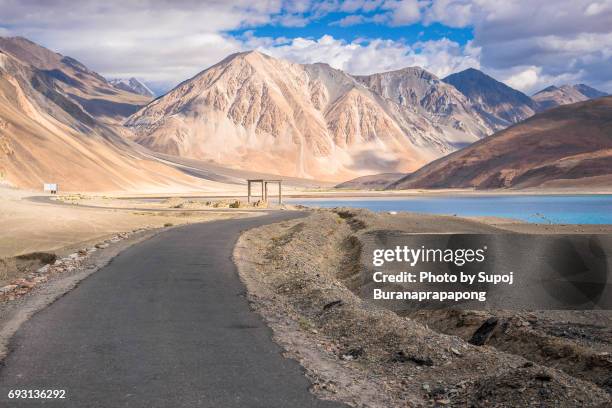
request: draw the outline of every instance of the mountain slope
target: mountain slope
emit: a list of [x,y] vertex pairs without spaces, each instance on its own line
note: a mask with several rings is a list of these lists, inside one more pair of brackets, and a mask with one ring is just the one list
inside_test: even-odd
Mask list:
[[421,115],[428,116],[432,122],[450,129],[449,133],[453,133],[459,142],[473,142],[492,133],[498,128],[497,124],[472,109],[467,98],[453,86],[442,81],[434,75],[419,67],[408,67],[400,70],[364,76],[355,76],[356,79],[378,94],[393,101],[403,107]]
[[609,94],[596,89],[584,84],[577,84],[572,87],[590,99],[594,99],[605,96],[609,96]]
[[388,185],[406,176],[404,173],[382,173],[384,174],[379,174],[363,176],[338,184],[334,187],[337,189],[370,190],[377,190],[384,189]]
[[151,98],[155,96],[153,92],[143,83],[134,77],[130,78],[112,79],[108,81],[111,85],[118,89],[119,89],[139,95]]
[[62,92],[61,88],[56,86],[55,76],[47,71],[39,69],[0,51],[0,183],[21,188],[41,189],[44,182],[58,182],[62,191],[78,190],[82,191],[137,190],[192,187],[198,185],[197,180],[157,161],[149,159],[139,146],[133,146],[110,126],[100,122]]
[[110,122],[120,121],[151,101],[151,97],[139,95],[115,87],[110,84],[101,76],[74,59],[51,51],[22,37],[0,37],[0,50],[26,65],[34,68],[45,74],[62,93],[72,102],[82,107],[84,111],[96,118]]
[[541,111],[562,105],[579,102],[606,96],[606,93],[602,92],[583,84],[578,84],[576,85],[550,86],[534,94],[531,98],[538,103],[538,110]]
[[520,188],[542,186],[570,187],[612,186],[612,96],[554,108],[473,144],[469,147],[437,160],[390,185],[391,189],[428,188]]
[[452,74],[442,80],[445,82],[452,85],[467,97],[473,105],[472,107],[481,113],[482,115],[489,116],[489,120],[497,124],[499,129],[503,128],[511,124],[519,122],[533,115],[537,108],[536,103],[528,96],[500,82],[478,70],[470,68],[458,73]]
[[487,125],[467,116],[447,116],[443,115],[445,92],[461,99],[449,86],[434,99],[432,91],[429,96],[431,103],[423,101],[425,107],[416,109],[411,105],[398,103],[380,90],[372,89],[365,78],[354,78],[325,64],[300,65],[273,58],[257,52],[248,52],[233,55],[183,83],[130,117],[124,124],[135,131],[137,142],[155,151],[191,158],[214,161],[223,165],[291,176],[330,180],[342,180],[370,173],[411,171],[432,160],[455,149],[458,144],[474,141],[488,133]]

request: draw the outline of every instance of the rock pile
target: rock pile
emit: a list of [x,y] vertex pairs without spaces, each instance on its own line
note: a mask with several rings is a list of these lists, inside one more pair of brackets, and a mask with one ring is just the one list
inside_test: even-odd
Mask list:
[[90,247],[83,248],[63,258],[58,259],[54,262],[43,266],[36,270],[29,273],[24,277],[15,280],[0,288],[0,301],[10,301],[23,296],[27,294],[40,284],[46,282],[54,276],[75,271],[84,266],[88,268],[87,261],[94,252],[107,248],[111,245],[121,241],[137,233],[144,231],[144,229],[137,229],[129,232],[119,233]]

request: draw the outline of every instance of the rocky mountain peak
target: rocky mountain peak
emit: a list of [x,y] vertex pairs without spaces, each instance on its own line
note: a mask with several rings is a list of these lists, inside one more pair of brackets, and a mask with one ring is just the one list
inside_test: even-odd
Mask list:
[[470,100],[474,108],[482,112],[493,120],[497,121],[501,126],[506,126],[513,123],[517,123],[533,115],[537,107],[536,102],[523,93],[510,87],[503,83],[496,80],[483,72],[473,68],[469,68],[458,73],[452,74],[442,80],[445,82],[452,85]]
[[112,79],[107,81],[116,88],[124,90],[135,94],[140,95],[151,98],[155,96],[153,92],[149,87],[139,80],[133,77],[129,78],[124,78]]
[[533,99],[537,102],[539,111],[542,111],[562,105],[570,104],[606,96],[607,94],[584,84],[580,84],[572,85],[566,84],[559,86],[549,86],[534,94]]

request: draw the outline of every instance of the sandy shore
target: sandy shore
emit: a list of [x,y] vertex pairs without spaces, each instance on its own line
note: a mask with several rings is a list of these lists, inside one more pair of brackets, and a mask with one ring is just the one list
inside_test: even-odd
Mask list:
[[99,196],[91,199],[93,208],[77,205],[88,200],[75,200],[73,205],[60,205],[52,203],[31,201],[32,192],[28,192],[2,188],[0,192],[0,222],[3,226],[0,238],[0,258],[40,251],[65,253],[73,250],[77,247],[115,234],[141,228],[157,228],[169,225],[177,225],[193,222],[200,222],[231,217],[257,215],[242,208],[235,211],[221,209],[204,212],[195,212],[188,208],[175,208],[171,211],[158,211],[171,208],[168,204],[155,204],[141,203],[142,211],[129,210],[130,203],[119,199]]
[[[327,185],[321,188],[311,188],[289,183],[283,183],[283,198],[290,198],[367,198],[395,198],[421,196],[486,196],[505,195],[509,196],[532,195],[605,195],[612,194],[612,187],[608,188],[532,188],[516,190],[512,189],[483,190],[469,189],[443,189],[429,190],[421,189],[399,190],[367,190],[337,189]],[[81,194],[85,196],[130,199],[163,199],[171,197],[203,198],[212,199],[246,199],[246,182],[242,184],[223,184],[223,189],[210,190],[139,192],[120,191],[103,193],[97,192],[61,192],[67,195]],[[271,186],[269,194],[276,199],[277,190],[275,186]],[[258,199],[259,188],[255,186],[253,192],[254,197]],[[40,192],[30,192],[29,195],[40,195]]]

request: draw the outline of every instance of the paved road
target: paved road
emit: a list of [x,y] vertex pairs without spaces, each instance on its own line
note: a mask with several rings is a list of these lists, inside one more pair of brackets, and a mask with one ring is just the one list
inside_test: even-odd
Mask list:
[[[310,384],[297,362],[282,357],[280,348],[271,340],[271,331],[249,307],[244,295],[244,290],[230,257],[239,232],[246,228],[295,217],[301,214],[278,212],[261,217],[197,224],[169,230],[122,253],[107,266],[85,280],[76,288],[24,324],[13,339],[10,353],[0,371],[0,407],[42,406],[73,407],[148,407],[178,408],[185,407],[339,407],[343,405],[316,399],[308,390]],[[9,389],[65,389],[67,398],[63,400],[14,401],[6,398]]]

